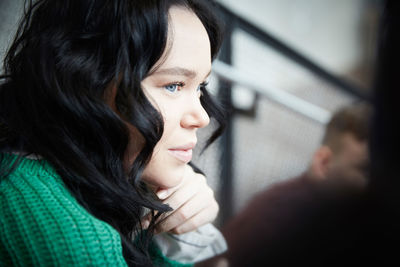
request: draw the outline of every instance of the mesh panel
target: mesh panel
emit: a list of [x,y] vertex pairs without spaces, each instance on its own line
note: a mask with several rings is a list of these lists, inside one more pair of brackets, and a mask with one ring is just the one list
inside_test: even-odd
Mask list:
[[[255,194],[265,189],[276,182],[295,177],[307,169],[315,149],[319,146],[324,132],[325,125],[304,116],[281,104],[272,101],[266,97],[261,95],[257,99],[257,107],[254,117],[236,113],[233,119],[233,160],[232,164],[233,172],[233,214],[237,213]],[[294,62],[286,58],[273,49],[254,40],[244,32],[238,30],[233,33],[233,66],[245,72],[259,81],[263,81],[266,87],[283,90],[325,110],[331,113],[355,100],[353,96],[327,83]],[[207,173],[209,184],[215,189],[217,198],[225,188],[221,188],[221,153],[223,149],[216,141],[203,155],[195,154],[194,161]],[[256,96],[249,89],[234,84],[232,88],[234,105],[242,108],[252,102]],[[199,141],[210,133],[210,129],[200,129]],[[224,209],[224,203],[220,203],[222,209]]]

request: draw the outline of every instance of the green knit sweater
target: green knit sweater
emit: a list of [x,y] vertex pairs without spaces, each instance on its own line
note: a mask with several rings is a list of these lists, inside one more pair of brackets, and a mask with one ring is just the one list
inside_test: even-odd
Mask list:
[[[34,160],[23,158],[21,162],[13,172],[5,178],[0,176],[0,266],[127,266],[122,254],[122,249],[120,237],[116,230],[108,224],[94,217],[85,210],[68,191],[60,177],[50,165],[44,160]],[[156,266],[190,266],[173,261],[164,257],[158,249],[153,246],[150,251]],[[16,160],[16,155],[6,155],[4,164],[9,165]]]

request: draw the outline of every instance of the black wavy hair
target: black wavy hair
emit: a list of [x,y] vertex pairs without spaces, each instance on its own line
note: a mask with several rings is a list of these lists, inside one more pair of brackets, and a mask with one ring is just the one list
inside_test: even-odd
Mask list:
[[[163,119],[145,96],[141,87],[141,82],[160,58],[167,46],[168,22],[168,11],[171,6],[183,6],[194,12],[202,22],[210,39],[212,59],[217,55],[221,40],[221,29],[208,1],[196,0],[78,0],[63,1],[44,0],[30,1],[27,5],[15,38],[4,60],[4,73],[1,77],[0,94],[0,152],[21,151],[27,154],[39,155],[51,163],[71,193],[83,207],[96,217],[110,224],[120,233],[124,257],[128,265],[143,266],[152,265],[147,250],[156,218],[154,215],[148,231],[141,231],[139,222],[145,208],[160,214],[168,210],[141,180],[141,175],[152,154],[153,149],[163,134]],[[129,121],[141,134],[145,140],[145,144],[132,165],[128,175],[122,164],[129,140],[129,131],[124,121]],[[219,122],[220,126],[209,139],[208,145],[217,138],[224,126],[223,112],[203,87],[201,102],[208,114]],[[117,115],[104,101],[110,85],[117,87],[116,107],[121,116]],[[0,177],[5,177],[14,167],[0,170]],[[135,237],[137,242],[131,242]]]

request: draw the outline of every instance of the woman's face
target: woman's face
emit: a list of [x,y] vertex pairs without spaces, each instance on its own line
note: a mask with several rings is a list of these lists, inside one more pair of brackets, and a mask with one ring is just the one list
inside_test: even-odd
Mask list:
[[209,122],[209,117],[200,102],[200,86],[205,82],[211,71],[211,54],[209,38],[203,25],[196,15],[187,9],[179,7],[171,7],[170,12],[168,44],[165,54],[160,60],[155,71],[141,82],[146,95],[152,103],[162,114],[164,121],[164,132],[162,137],[155,147],[151,160],[144,170],[143,180],[152,187],[156,189],[164,189],[176,186],[181,182],[187,163],[192,159],[192,151],[197,142],[196,132],[198,128],[205,127]]

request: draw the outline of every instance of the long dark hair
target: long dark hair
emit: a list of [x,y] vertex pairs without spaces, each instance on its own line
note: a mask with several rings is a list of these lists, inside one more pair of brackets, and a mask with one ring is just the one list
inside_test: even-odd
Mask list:
[[[39,155],[51,163],[69,190],[81,205],[96,217],[110,224],[120,233],[124,257],[128,264],[139,266],[152,264],[146,252],[154,224],[154,216],[148,231],[142,231],[138,223],[145,208],[161,213],[168,210],[141,181],[141,175],[152,154],[153,149],[163,134],[163,119],[145,96],[141,87],[141,82],[160,58],[166,48],[168,29],[168,9],[174,5],[183,6],[194,12],[202,22],[207,31],[211,45],[212,59],[216,57],[220,44],[220,27],[207,1],[197,0],[91,0],[60,1],[39,0],[29,2],[15,38],[5,58],[3,81],[0,88],[0,151],[22,151],[28,154]],[[130,122],[140,133],[145,140],[145,144],[132,165],[128,175],[122,164],[129,139],[129,131],[123,120]],[[215,102],[203,87],[202,103],[209,115],[217,120],[221,126],[209,140],[213,141],[223,129],[223,115]],[[110,86],[117,86],[116,104],[120,117],[105,103],[105,96]],[[11,171],[2,166],[0,177]]]

